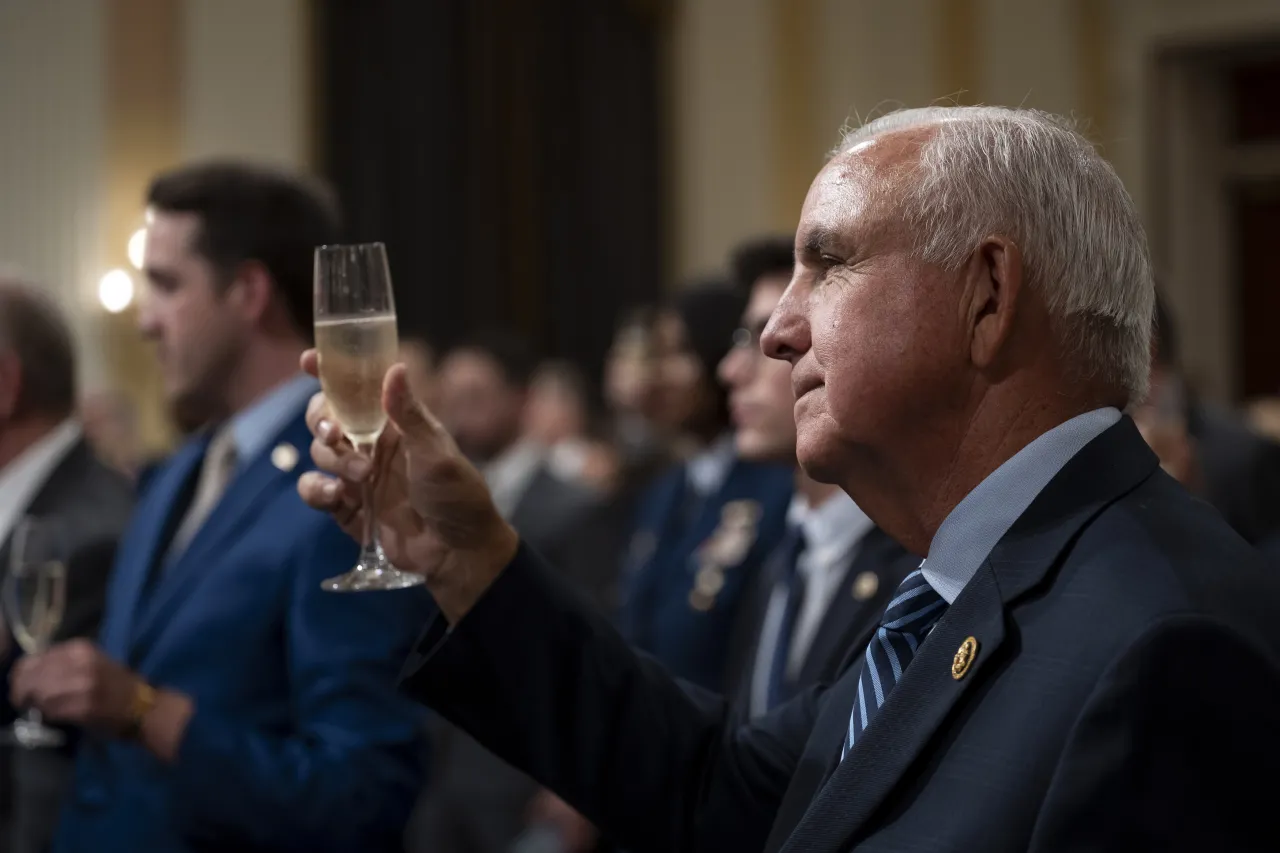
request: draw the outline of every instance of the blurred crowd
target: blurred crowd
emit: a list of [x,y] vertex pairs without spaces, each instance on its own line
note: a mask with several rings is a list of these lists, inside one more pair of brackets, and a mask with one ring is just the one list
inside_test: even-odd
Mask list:
[[[303,409],[316,384],[296,369],[310,338],[310,248],[337,238],[334,201],[308,181],[245,164],[201,164],[158,176],[145,200],[155,213],[148,235],[141,331],[154,341],[183,442],[171,458],[144,457],[135,403],[118,390],[75,397],[74,345],[60,312],[37,287],[11,274],[0,281],[0,559],[8,560],[10,532],[23,514],[73,519],[66,612],[49,648],[22,664],[11,637],[6,645],[15,698],[8,717],[35,706],[67,733],[65,746],[49,749],[5,747],[0,782],[0,850],[407,850],[413,853],[527,853],[610,849],[586,820],[461,732],[396,696],[397,669],[432,610],[422,590],[334,597],[319,591],[319,579],[350,567],[356,551],[329,520],[301,505],[293,485],[309,464]],[[735,698],[745,716],[760,715],[830,674],[915,562],[837,489],[808,479],[796,466],[790,366],[761,355],[759,338],[792,275],[791,236],[754,238],[735,249],[718,277],[685,283],[662,302],[613,319],[617,330],[603,370],[541,357],[509,329],[478,330],[444,349],[412,337],[399,342],[412,388],[482,472],[503,517],[619,626],[626,639],[678,677]],[[1280,402],[1260,401],[1240,413],[1205,403],[1182,368],[1175,320],[1164,305],[1155,330],[1151,396],[1131,413],[1168,472],[1218,510],[1241,536],[1280,561]]]

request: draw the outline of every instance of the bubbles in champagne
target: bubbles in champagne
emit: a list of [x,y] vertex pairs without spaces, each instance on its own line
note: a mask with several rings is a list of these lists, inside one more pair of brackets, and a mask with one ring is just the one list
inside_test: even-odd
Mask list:
[[372,445],[385,427],[386,417],[381,404],[381,392],[385,374],[396,359],[398,344],[395,314],[380,314],[349,317],[330,317],[316,322],[315,334],[322,388],[342,428],[354,445]]
[[14,637],[26,654],[38,654],[49,647],[62,620],[65,604],[66,569],[62,562],[51,561],[47,563],[23,566],[8,579],[9,588],[8,616]]

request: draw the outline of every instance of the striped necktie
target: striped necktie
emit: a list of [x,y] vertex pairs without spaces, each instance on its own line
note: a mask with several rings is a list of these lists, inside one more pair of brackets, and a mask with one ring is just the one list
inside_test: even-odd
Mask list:
[[866,729],[913,658],[921,642],[945,612],[948,603],[928,583],[918,568],[905,578],[898,588],[881,621],[879,628],[868,644],[842,756],[842,760]]

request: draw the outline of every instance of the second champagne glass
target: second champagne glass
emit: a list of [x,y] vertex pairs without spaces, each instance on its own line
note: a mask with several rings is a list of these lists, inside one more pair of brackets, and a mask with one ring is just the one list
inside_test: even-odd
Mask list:
[[[16,640],[26,654],[37,655],[48,649],[63,618],[66,593],[66,531],[56,520],[24,517],[13,532],[10,566],[0,589],[0,599],[6,620]],[[13,741],[25,748],[62,746],[65,739],[62,732],[44,725],[38,711],[30,709],[14,723],[11,732]]]
[[[372,459],[378,439],[387,421],[381,402],[384,376],[397,358],[398,344],[394,299],[385,248],[381,243],[322,246],[315,251],[315,337],[322,388],[336,419],[355,448]],[[424,583],[422,576],[398,570],[388,561],[379,542],[373,487],[366,483],[364,499],[365,525],[360,560],[351,571],[323,581],[323,589],[336,592],[400,589]]]

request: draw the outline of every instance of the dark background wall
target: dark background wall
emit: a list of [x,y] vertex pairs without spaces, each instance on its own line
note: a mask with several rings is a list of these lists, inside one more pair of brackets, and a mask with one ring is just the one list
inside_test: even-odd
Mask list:
[[660,53],[666,16],[662,3],[636,0],[324,0],[319,26],[322,166],[344,200],[351,239],[386,242],[395,281],[402,335],[422,335],[442,347],[474,329],[500,327],[524,335],[542,354],[572,358],[590,369],[598,367],[620,313],[657,296],[664,267],[662,124]]

